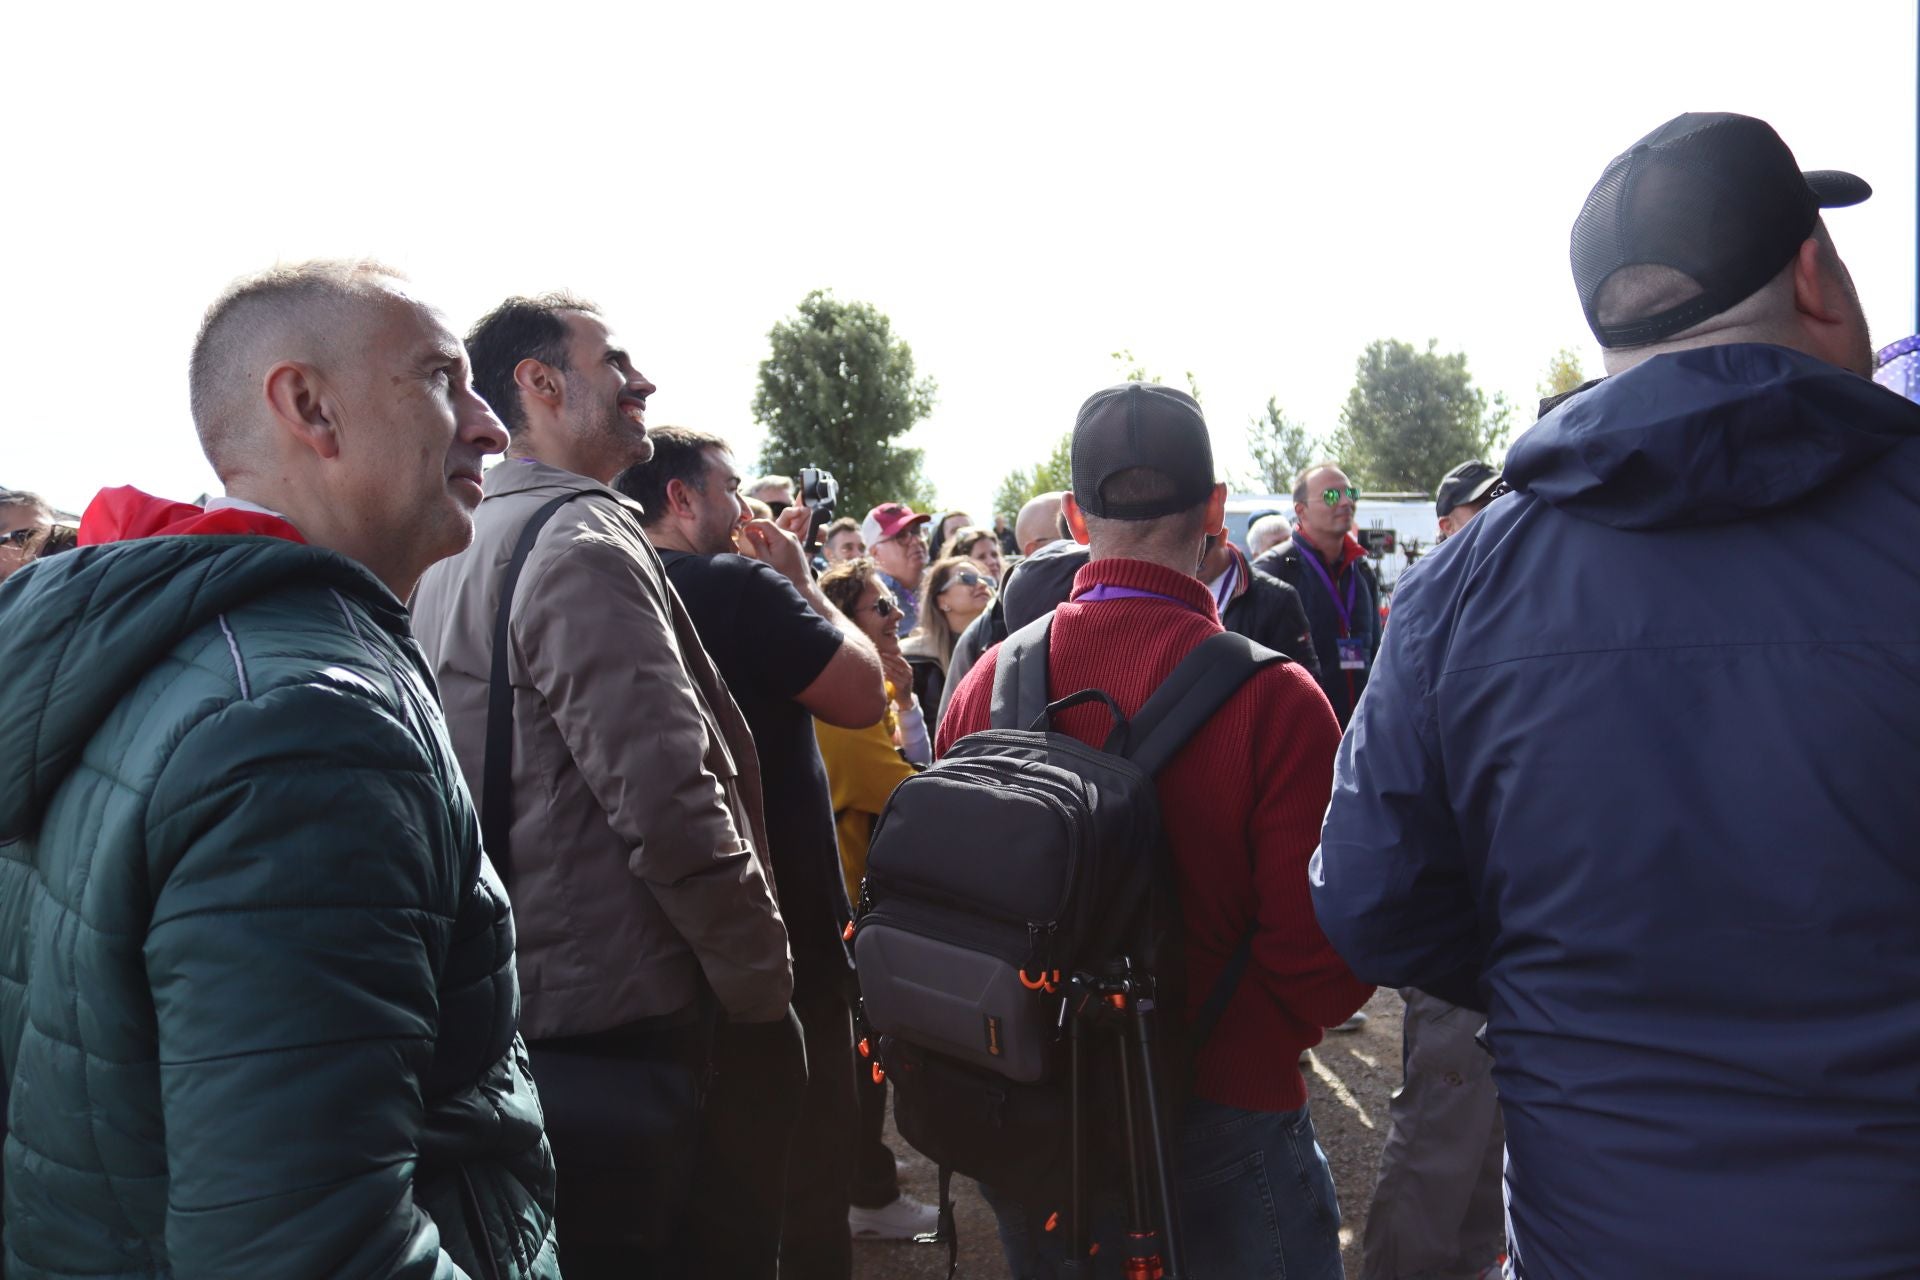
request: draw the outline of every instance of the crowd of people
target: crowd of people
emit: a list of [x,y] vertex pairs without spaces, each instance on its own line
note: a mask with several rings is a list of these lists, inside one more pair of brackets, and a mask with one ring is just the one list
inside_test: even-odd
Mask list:
[[[1920,1023],[1902,1011],[1916,976],[1920,805],[1888,770],[1920,737],[1903,536],[1920,520],[1920,406],[1876,385],[1864,314],[1821,212],[1871,194],[1852,174],[1807,172],[1763,121],[1692,113],[1668,122],[1611,162],[1573,225],[1573,273],[1607,376],[1550,401],[1501,466],[1463,459],[1434,494],[1442,542],[1387,591],[1353,530],[1359,487],[1336,459],[1300,471],[1291,508],[1230,539],[1203,411],[1182,391],[1139,382],[1095,392],[1074,422],[1071,486],[985,520],[888,501],[839,519],[787,476],[745,477],[725,436],[646,422],[653,384],[600,308],[570,293],[507,298],[461,335],[396,272],[373,262],[303,262],[239,280],[208,308],[187,370],[194,430],[225,492],[200,506],[109,487],[72,524],[31,491],[0,490],[0,704],[19,744],[0,773],[0,996],[6,1276],[848,1277],[855,1243],[934,1233],[938,1208],[905,1196],[885,1133],[889,1086],[859,1034],[851,949],[873,837],[897,785],[991,724],[1001,641],[1048,617],[1047,688],[1094,691],[1131,718],[1187,654],[1224,627],[1275,653],[1156,775],[1181,928],[1183,1018],[1225,990],[1174,1119],[1178,1195],[1192,1277],[1340,1277],[1339,1202],[1296,1063],[1386,985],[1406,999],[1403,1065],[1363,1244],[1363,1278],[1920,1275]],[[1121,1274],[1119,1251],[1069,1260],[1043,1206],[985,1185],[1014,1277]],[[1099,746],[1109,709],[1084,702],[1054,716],[1056,731]]]

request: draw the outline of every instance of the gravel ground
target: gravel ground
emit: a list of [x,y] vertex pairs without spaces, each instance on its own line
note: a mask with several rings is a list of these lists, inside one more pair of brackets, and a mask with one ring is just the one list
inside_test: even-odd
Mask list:
[[[1397,993],[1383,989],[1365,1006],[1371,1020],[1356,1034],[1329,1034],[1304,1067],[1317,1133],[1330,1162],[1343,1213],[1342,1244],[1347,1275],[1358,1276],[1361,1240],[1385,1134],[1387,1101],[1400,1079],[1400,1042],[1403,1005]],[[954,1184],[960,1243],[960,1276],[965,1280],[1007,1280],[1008,1274],[999,1248],[993,1217],[969,1180],[956,1178]],[[854,1280],[904,1280],[945,1276],[946,1249],[909,1243],[861,1243],[854,1245]],[[930,1203],[935,1199],[936,1181],[934,1167],[889,1131],[889,1142],[904,1164],[903,1186],[908,1194]]]

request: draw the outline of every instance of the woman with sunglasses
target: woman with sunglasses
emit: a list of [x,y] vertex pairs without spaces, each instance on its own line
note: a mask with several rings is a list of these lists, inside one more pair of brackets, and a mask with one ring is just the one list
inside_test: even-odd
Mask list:
[[53,511],[50,505],[36,494],[24,491],[0,489],[0,581],[32,560],[51,529]]
[[935,733],[946,673],[958,639],[967,626],[993,603],[994,583],[974,560],[961,555],[940,559],[929,569],[921,595],[920,625],[902,645],[902,651],[912,669],[915,692],[929,722],[929,734]]
[[[865,729],[843,729],[816,719],[815,729],[829,782],[841,859],[850,902],[858,903],[873,828],[895,786],[916,771],[931,758],[929,738],[897,634],[899,606],[880,579],[874,559],[863,557],[832,566],[817,581],[822,594],[865,633],[879,652],[888,687],[888,710],[885,719]],[[849,1190],[849,1223],[855,1239],[905,1239],[936,1226],[936,1210],[901,1194],[893,1155],[883,1141],[886,1086],[870,1077],[867,1063],[855,1060],[856,1080],[861,1081],[859,1128],[855,1136],[854,1173]]]

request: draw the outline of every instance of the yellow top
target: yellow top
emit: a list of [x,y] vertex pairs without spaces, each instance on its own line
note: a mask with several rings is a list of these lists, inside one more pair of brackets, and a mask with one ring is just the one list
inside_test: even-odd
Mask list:
[[901,781],[917,772],[893,744],[897,718],[890,700],[886,719],[864,729],[844,729],[815,720],[816,733],[830,785],[839,852],[851,904],[857,907],[874,824],[892,792]]

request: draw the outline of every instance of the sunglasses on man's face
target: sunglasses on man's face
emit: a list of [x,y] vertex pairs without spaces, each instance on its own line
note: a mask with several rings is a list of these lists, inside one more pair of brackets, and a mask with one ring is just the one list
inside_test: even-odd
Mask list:
[[871,606],[875,614],[883,620],[893,617],[899,613],[899,606],[895,598],[887,594],[880,594]]
[[24,548],[39,530],[38,526],[30,526],[0,534],[0,545],[7,545],[20,548]]
[[1335,488],[1324,489],[1322,496],[1325,503],[1330,508],[1337,507],[1343,498],[1357,502],[1359,491],[1357,487],[1350,487],[1345,489]]

